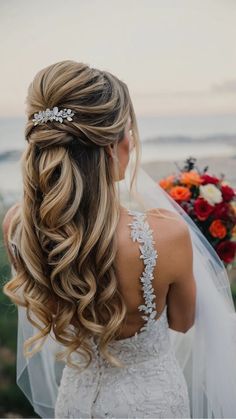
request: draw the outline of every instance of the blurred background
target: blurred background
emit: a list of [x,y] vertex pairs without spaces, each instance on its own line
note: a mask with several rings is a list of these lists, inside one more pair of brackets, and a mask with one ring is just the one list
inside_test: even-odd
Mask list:
[[[175,171],[190,156],[195,156],[199,168],[207,167],[217,176],[224,172],[227,183],[236,188],[236,2],[232,0],[69,0],[43,0],[39,2],[27,0],[0,0],[0,54],[1,58],[0,81],[0,222],[9,206],[21,198],[22,186],[19,158],[24,149],[25,99],[28,86],[36,73],[45,66],[64,59],[74,59],[111,72],[127,83],[136,113],[142,144],[142,165],[156,182]],[[37,417],[15,382],[16,325],[17,317],[16,309],[3,295],[0,289],[0,417]],[[10,277],[10,269],[0,232],[0,275],[1,285]],[[232,282],[234,273],[230,273]]]

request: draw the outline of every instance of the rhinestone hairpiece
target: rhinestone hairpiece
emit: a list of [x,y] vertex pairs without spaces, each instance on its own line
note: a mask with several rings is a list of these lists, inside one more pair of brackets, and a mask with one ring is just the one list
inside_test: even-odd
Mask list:
[[53,109],[52,110],[48,108],[44,111],[39,111],[39,113],[35,113],[33,118],[32,120],[34,123],[34,125],[38,125],[38,124],[46,122],[50,120],[51,121],[56,120],[54,121],[58,121],[61,123],[63,122],[63,118],[65,118],[69,121],[72,121],[72,117],[74,114],[71,109],[69,109],[65,108],[59,111],[57,107],[53,107]]

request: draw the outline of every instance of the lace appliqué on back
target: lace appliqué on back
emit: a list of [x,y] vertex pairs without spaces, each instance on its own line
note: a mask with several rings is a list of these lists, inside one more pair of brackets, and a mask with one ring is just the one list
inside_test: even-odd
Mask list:
[[142,244],[138,246],[141,252],[140,259],[143,259],[145,268],[140,278],[143,285],[142,288],[144,295],[145,304],[143,304],[138,307],[139,311],[144,311],[145,315],[141,316],[146,322],[143,327],[141,327],[140,331],[135,333],[134,337],[135,337],[142,332],[148,330],[156,321],[155,319],[157,314],[155,301],[152,301],[155,299],[154,288],[152,287],[153,271],[156,264],[156,260],[158,257],[157,251],[155,250],[153,245],[155,242],[152,235],[153,231],[150,228],[148,223],[146,219],[146,214],[141,212],[132,210],[128,210],[129,214],[134,216],[134,220],[127,225],[131,226],[131,237],[134,242],[137,241]]
[[[75,369],[65,365],[55,408],[55,418],[74,418],[78,419],[93,418],[131,418],[135,419],[146,418],[177,418],[190,418],[190,410],[187,385],[182,371],[178,363],[171,345],[165,308],[158,320],[153,320],[156,313],[152,286],[153,270],[158,256],[153,246],[152,231],[145,219],[145,214],[137,211],[129,211],[129,214],[134,215],[133,222],[129,224],[131,228],[131,238],[140,243],[141,259],[143,259],[145,268],[140,278],[143,285],[145,304],[138,306],[139,310],[145,312],[144,319],[147,323],[141,328],[141,332],[148,331],[148,333],[137,333],[133,336],[119,340],[109,342],[109,352],[125,364],[125,368],[120,368],[113,366],[101,355],[99,347],[93,338],[91,342],[95,353],[89,368],[80,374]],[[79,358],[77,352],[71,354],[75,361]]]

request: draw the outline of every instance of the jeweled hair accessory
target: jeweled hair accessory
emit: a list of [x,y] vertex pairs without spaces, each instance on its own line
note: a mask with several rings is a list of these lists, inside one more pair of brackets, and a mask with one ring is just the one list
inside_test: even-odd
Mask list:
[[33,118],[32,120],[34,123],[34,125],[38,125],[38,124],[46,122],[50,120],[51,121],[55,120],[56,121],[60,121],[58,122],[62,123],[65,117],[68,121],[72,121],[72,117],[74,114],[71,109],[69,109],[65,108],[59,111],[57,107],[53,107],[53,109],[52,110],[48,108],[44,111],[39,111],[39,113],[35,113]]

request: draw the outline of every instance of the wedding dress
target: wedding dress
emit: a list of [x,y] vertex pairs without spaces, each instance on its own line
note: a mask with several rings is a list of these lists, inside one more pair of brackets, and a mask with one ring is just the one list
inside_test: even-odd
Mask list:
[[[141,258],[144,264],[144,269],[140,279],[142,284],[143,294],[145,303],[137,308],[145,313],[143,317],[145,324],[135,335],[109,343],[109,350],[122,361],[126,364],[125,368],[114,367],[102,358],[95,341],[91,338],[94,356],[92,362],[88,368],[81,373],[77,370],[66,365],[63,371],[55,407],[55,418],[190,418],[190,409],[187,385],[183,372],[178,362],[171,344],[167,314],[167,304],[158,318],[154,300],[155,296],[152,286],[153,272],[157,257],[151,230],[144,212],[128,210],[129,214],[133,216],[131,224],[131,239],[140,243]],[[81,356],[77,353],[72,353],[72,361],[77,360]]]
[[[56,360],[56,354],[64,348],[56,339],[52,331],[44,340],[40,350],[34,356],[27,358],[23,354],[24,342],[37,333],[38,329],[28,320],[25,308],[18,305],[17,362],[17,384],[31,403],[36,413],[42,418],[67,417],[136,417],[143,418],[148,415],[153,418],[165,417],[218,418],[236,418],[236,315],[229,280],[224,265],[212,247],[195,224],[183,209],[141,168],[139,168],[135,189],[129,192],[133,170],[131,165],[126,172],[125,179],[119,182],[120,201],[132,214],[131,238],[140,242],[141,257],[144,262],[143,282],[145,302],[141,308],[148,312],[145,327],[134,336],[110,342],[110,350],[126,365],[125,369],[108,366],[99,353],[95,341],[91,339],[94,350],[93,363],[81,373]],[[193,251],[193,270],[197,288],[195,324],[186,333],[176,332],[168,327],[167,306],[157,319],[152,305],[153,293],[151,282],[155,255],[149,227],[143,218],[144,212],[154,208],[163,208],[178,214],[185,221],[190,233]],[[17,245],[17,238],[12,242],[13,252]],[[14,268],[11,273],[15,275]],[[80,355],[74,354],[75,358]]]

